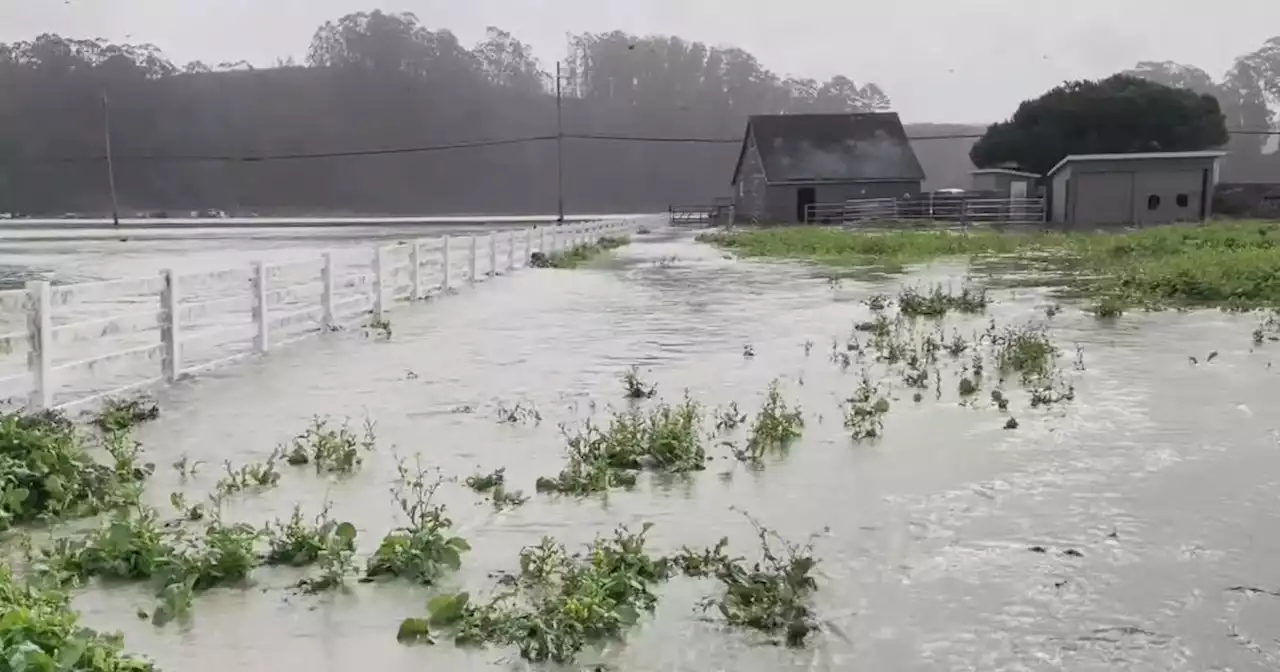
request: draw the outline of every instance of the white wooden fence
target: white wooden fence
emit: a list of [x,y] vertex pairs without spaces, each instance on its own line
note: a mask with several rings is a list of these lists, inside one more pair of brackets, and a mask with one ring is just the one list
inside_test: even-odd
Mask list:
[[[192,275],[171,268],[156,276],[54,286],[46,281],[29,281],[24,289],[0,291],[0,362],[15,363],[25,353],[25,366],[0,366],[0,398],[34,411],[45,409],[73,410],[156,384],[191,376],[359,321],[381,322],[393,301],[421,299],[526,266],[532,252],[554,253],[607,236],[628,235],[635,224],[628,220],[491,231],[486,235],[442,236],[341,252],[326,252],[317,258],[249,266]],[[159,364],[139,378],[139,362]]]

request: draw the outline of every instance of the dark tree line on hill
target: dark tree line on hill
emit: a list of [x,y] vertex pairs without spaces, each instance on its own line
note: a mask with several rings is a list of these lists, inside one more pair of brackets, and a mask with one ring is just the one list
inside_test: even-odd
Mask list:
[[[119,45],[47,35],[0,49],[0,212],[105,211],[110,202],[104,161],[54,161],[50,158],[104,156],[103,93],[108,98],[115,173],[122,210],[221,208],[232,211],[495,212],[553,212],[556,206],[554,141],[416,153],[270,161],[192,161],[181,157],[287,155],[425,146],[555,134],[554,68],[536,61],[528,45],[494,27],[483,42],[468,49],[449,32],[428,30],[412,15],[374,12],[347,15],[316,30],[304,66],[288,62],[256,70],[241,64],[176,66],[152,45]],[[877,87],[838,76],[826,82],[776,77],[745,50],[714,48],[672,37],[639,38],[617,32],[573,36],[563,70],[563,123],[566,134],[738,138],[750,113],[887,109],[890,99]],[[566,208],[576,212],[665,209],[669,203],[700,203],[725,193],[737,147],[732,144],[645,143],[573,139],[564,140]],[[131,160],[138,156],[167,157],[171,160]]]
[[[303,64],[287,60],[257,70],[244,63],[175,65],[153,45],[120,45],[46,35],[0,48],[0,213],[106,212],[110,203],[104,160],[83,160],[104,155],[103,95],[108,99],[120,205],[123,211],[219,208],[235,212],[389,212],[446,213],[554,212],[556,200],[555,142],[547,141],[426,152],[267,161],[190,159],[328,153],[454,144],[555,134],[554,65],[537,61],[527,44],[494,27],[480,45],[464,46],[447,30],[428,30],[413,15],[373,12],[348,15],[319,27]],[[566,134],[739,138],[748,114],[889,109],[890,99],[879,87],[838,76],[826,82],[777,76],[740,48],[715,48],[673,37],[638,37],[617,32],[573,36],[563,61],[564,127]],[[572,212],[656,210],[673,203],[703,203],[725,193],[738,147],[731,143],[648,143],[567,138],[564,142],[566,209]],[[1220,84],[1190,67],[1143,63],[1133,74],[1217,96],[1231,127],[1265,128],[1272,121],[1265,103],[1280,93],[1280,39],[1242,58]],[[971,139],[917,141],[915,147],[934,187],[967,185]],[[1228,173],[1238,166],[1273,173],[1280,161],[1260,153],[1260,138],[1233,138]],[[913,137],[981,133],[981,127],[927,123],[907,126]]]

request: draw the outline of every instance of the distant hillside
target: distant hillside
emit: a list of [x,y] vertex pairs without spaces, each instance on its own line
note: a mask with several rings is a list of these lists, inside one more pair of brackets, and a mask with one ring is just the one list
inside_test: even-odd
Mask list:
[[[933,189],[953,187],[968,188],[970,181],[969,172],[975,168],[969,158],[969,151],[978,138],[968,138],[915,140],[912,145],[926,173],[925,189]],[[979,135],[986,131],[986,126],[938,123],[905,124],[907,135],[912,138],[931,138],[939,136],[964,135]]]

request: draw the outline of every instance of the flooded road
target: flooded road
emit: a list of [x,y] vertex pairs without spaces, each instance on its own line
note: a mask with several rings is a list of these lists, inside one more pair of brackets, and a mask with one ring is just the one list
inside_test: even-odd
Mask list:
[[256,261],[277,262],[312,258],[326,250],[338,251],[385,242],[452,235],[485,235],[489,232],[528,228],[537,223],[521,222],[460,222],[411,225],[284,227],[196,227],[155,230],[128,230],[104,237],[103,231],[51,230],[46,235],[29,229],[14,231],[0,228],[0,288],[21,287],[26,280],[41,276],[58,284],[150,275],[178,265],[184,273],[219,270]]
[[[1277,445],[1275,345],[1250,346],[1254,318],[1211,312],[1130,315],[1102,323],[1071,306],[1047,319],[1040,290],[998,291],[987,315],[945,322],[967,334],[987,325],[1048,321],[1076,400],[1033,410],[1023,389],[1007,388],[1019,429],[1004,431],[1005,416],[986,403],[958,404],[958,371],[944,372],[943,396],[915,403],[900,379],[884,378],[894,398],[880,441],[854,444],[841,424],[840,405],[860,381],[860,364],[843,371],[827,354],[872,313],[861,300],[912,282],[958,276],[943,267],[901,278],[831,285],[804,267],[736,261],[684,237],[640,236],[608,269],[527,271],[450,298],[398,309],[390,342],[348,333],[327,335],[164,391],[162,418],[140,430],[148,459],[165,466],[182,456],[215,464],[261,460],[318,415],[375,421],[379,449],[352,478],[331,483],[306,470],[287,471],[278,489],[231,498],[225,517],[255,523],[288,515],[296,503],[310,516],[330,499],[335,517],[356,523],[364,555],[398,522],[389,493],[398,454],[460,477],[505,466],[508,485],[532,493],[534,479],[560,471],[564,439],[559,427],[625,405],[619,375],[635,363],[667,402],[687,393],[710,408],[733,401],[753,414],[773,378],[806,415],[804,438],[760,472],[747,470],[716,448],[710,469],[686,481],[643,478],[636,490],[611,492],[606,500],[537,496],[518,509],[498,514],[459,483],[441,490],[457,527],[475,548],[439,589],[489,594],[489,573],[516,568],[518,549],[550,534],[574,548],[620,524],[655,523],[649,538],[658,553],[730,537],[732,551],[754,556],[754,531],[735,506],[796,541],[829,527],[818,541],[820,615],[834,626],[802,651],[756,646],[752,637],[700,619],[692,607],[716,585],[682,578],[661,587],[659,610],[623,643],[582,659],[618,670],[1249,670],[1275,669],[1280,658],[1280,598],[1233,587],[1280,588],[1280,506],[1280,450]],[[350,593],[301,598],[286,590],[299,574],[259,569],[252,590],[215,590],[196,598],[192,623],[156,628],[132,615],[155,601],[148,587],[86,591],[76,600],[91,626],[123,630],[130,650],[152,656],[163,669],[192,671],[323,670],[489,669],[509,651],[399,646],[394,635],[402,618],[423,615],[432,591],[397,584],[353,586]],[[147,494],[161,508],[175,489],[203,498],[221,473],[210,466],[187,485],[162,465]],[[544,417],[537,426],[498,423],[496,408],[532,402]],[[1071,366],[1079,345],[1083,367]]]

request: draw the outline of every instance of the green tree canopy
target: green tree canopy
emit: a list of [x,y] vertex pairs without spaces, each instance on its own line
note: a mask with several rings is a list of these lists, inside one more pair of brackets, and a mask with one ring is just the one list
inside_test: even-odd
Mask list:
[[970,151],[970,158],[976,166],[985,168],[1011,164],[1036,173],[1045,173],[1064,157],[1073,154],[1200,150],[1224,146],[1228,140],[1225,117],[1215,96],[1173,87],[1125,74],[1118,74],[1103,80],[1068,82],[1035,99],[1023,102],[1010,120],[991,125]]

